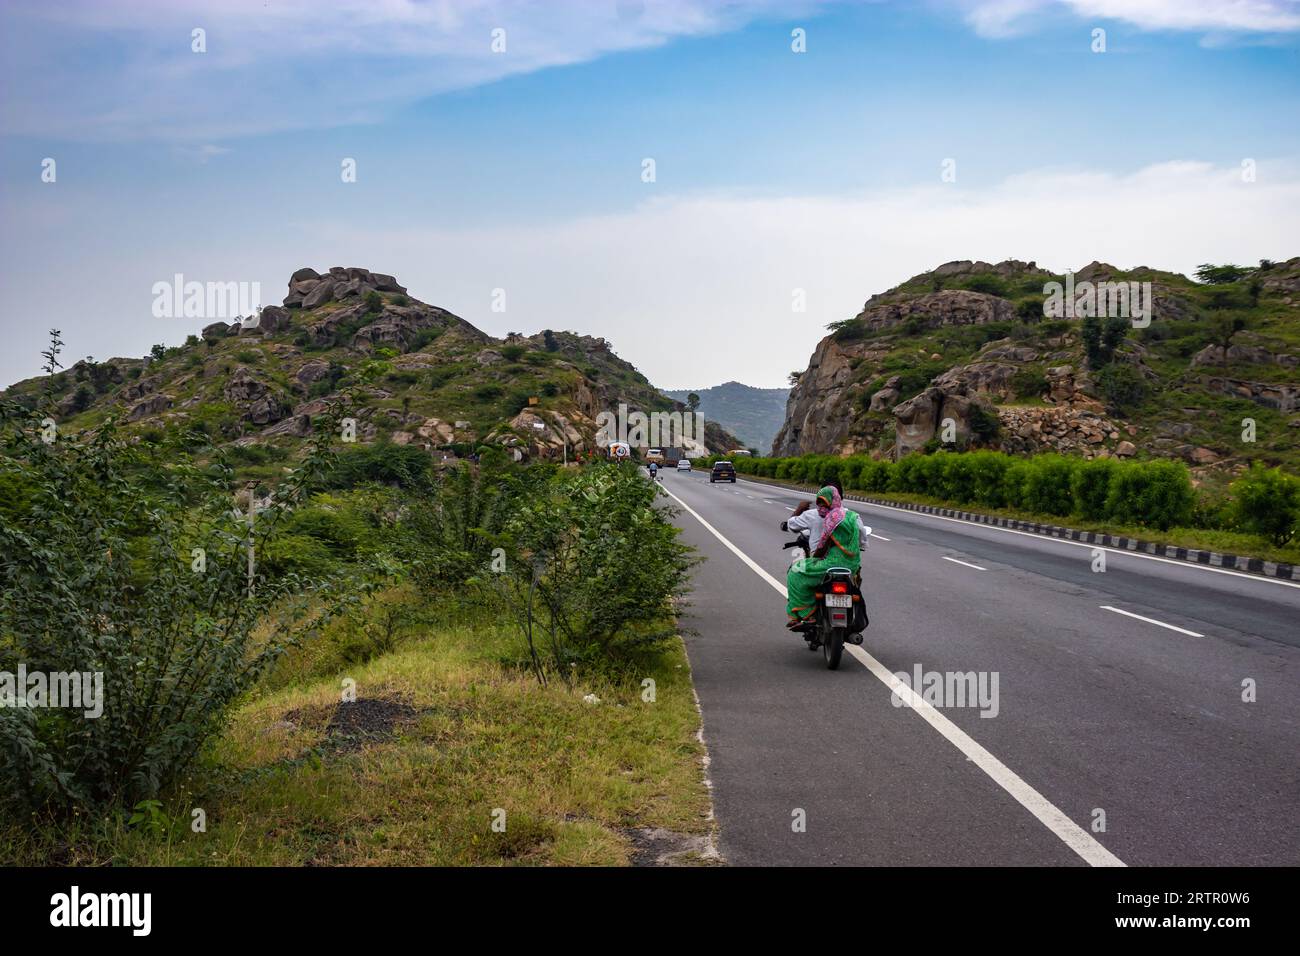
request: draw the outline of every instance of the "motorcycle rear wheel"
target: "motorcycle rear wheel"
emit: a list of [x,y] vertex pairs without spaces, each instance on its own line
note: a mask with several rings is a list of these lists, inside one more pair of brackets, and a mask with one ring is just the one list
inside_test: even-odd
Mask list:
[[824,656],[828,669],[835,670],[839,668],[844,646],[844,636],[842,629],[831,628],[825,635],[822,643]]

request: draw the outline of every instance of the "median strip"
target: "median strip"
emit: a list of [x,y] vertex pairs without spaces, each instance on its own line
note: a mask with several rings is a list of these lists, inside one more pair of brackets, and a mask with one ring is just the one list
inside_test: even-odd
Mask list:
[[[861,646],[846,645],[846,650],[871,673],[953,745],[1091,866],[1126,866],[1123,862],[1030,785],[899,679]],[[787,596],[786,588],[680,498],[666,489],[664,490],[708,531],[783,597]]]

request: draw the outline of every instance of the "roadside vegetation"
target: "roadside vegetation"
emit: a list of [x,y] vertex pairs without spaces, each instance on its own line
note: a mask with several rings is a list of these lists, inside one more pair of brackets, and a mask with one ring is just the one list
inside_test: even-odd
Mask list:
[[1161,459],[1121,461],[1049,454],[1021,457],[988,450],[910,455],[897,462],[862,456],[811,455],[783,458],[737,456],[733,461],[739,473],[803,484],[823,485],[835,479],[848,491],[916,502],[962,506],[973,510],[1124,535],[1152,538],[1171,544],[1300,564],[1300,478],[1256,463],[1223,491],[1194,487],[1189,469],[1182,463]]
[[[686,861],[697,858],[710,824],[689,670],[673,614],[692,560],[636,469],[515,464],[484,446],[477,462],[438,467],[424,450],[382,444],[333,447],[327,426],[291,468],[277,462],[235,461],[195,431],[127,436],[112,424],[42,440],[42,411],[6,401],[0,420],[0,672],[103,672],[103,715],[50,707],[0,707],[0,862],[7,864],[622,864],[633,859],[642,827],[681,833]],[[249,489],[234,469],[267,465],[267,479]]]

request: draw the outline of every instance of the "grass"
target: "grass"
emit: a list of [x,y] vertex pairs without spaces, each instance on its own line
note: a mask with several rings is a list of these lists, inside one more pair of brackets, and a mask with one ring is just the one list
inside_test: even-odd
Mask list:
[[[709,833],[709,799],[702,780],[698,719],[684,647],[678,639],[662,651],[604,672],[578,677],[572,689],[555,679],[545,688],[517,664],[524,650],[514,629],[484,614],[417,614],[394,649],[363,664],[341,664],[330,640],[291,653],[263,694],[240,707],[210,753],[186,782],[164,798],[154,825],[128,827],[122,815],[57,828],[42,820],[0,825],[0,863],[13,864],[132,865],[626,865],[631,859],[630,828],[661,827],[687,835]],[[349,738],[332,729],[345,679],[355,681],[357,706],[384,706],[399,713],[371,736]],[[206,814],[207,832],[192,833],[191,820],[196,807]],[[644,679],[655,681],[654,701],[642,700]],[[493,830],[493,813],[504,810],[504,832]],[[389,600],[417,602],[419,596],[394,593]]]

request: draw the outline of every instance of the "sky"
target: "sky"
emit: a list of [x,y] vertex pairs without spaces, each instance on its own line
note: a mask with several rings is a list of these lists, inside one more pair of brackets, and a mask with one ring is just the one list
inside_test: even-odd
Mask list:
[[804,366],[828,324],[855,315],[870,296],[951,259],[1023,259],[1057,271],[1097,261],[1191,272],[1198,264],[1300,256],[1300,0],[914,0],[908,3],[750,0],[167,0],[5,0],[0,22],[0,387],[38,373],[49,328],[61,330],[65,360],[145,355],[154,343],[176,344],[223,315],[184,318],[156,314],[156,284],[185,281],[258,284],[261,304],[279,304],[294,269],[352,265],[394,275],[417,298],[448,309],[494,335],[552,328],[602,336],[661,388],[702,388],[729,380],[776,388]]

